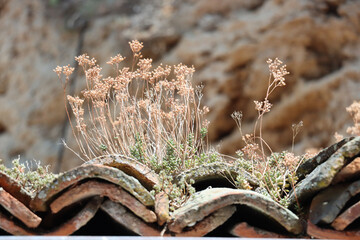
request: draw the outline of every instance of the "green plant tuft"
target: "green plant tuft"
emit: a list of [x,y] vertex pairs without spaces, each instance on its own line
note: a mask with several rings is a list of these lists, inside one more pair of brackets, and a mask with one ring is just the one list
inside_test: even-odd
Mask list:
[[13,168],[8,168],[2,164],[0,159],[0,171],[4,173],[10,177],[18,182],[21,186],[24,189],[30,194],[34,195],[41,189],[45,186],[53,181],[58,175],[52,173],[48,171],[48,166],[44,167],[40,165],[40,162],[34,161],[35,165],[35,169],[32,171],[28,163],[24,164],[20,162],[20,157],[12,161]]

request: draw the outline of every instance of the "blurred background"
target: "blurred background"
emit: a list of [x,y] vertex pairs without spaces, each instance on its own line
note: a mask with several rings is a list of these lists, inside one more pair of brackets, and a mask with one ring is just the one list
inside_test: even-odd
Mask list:
[[[50,164],[53,171],[63,171],[82,163],[71,151],[62,148],[61,138],[76,149],[71,130],[65,127],[67,121],[64,106],[62,86],[53,70],[58,65],[74,65],[74,56],[84,53],[96,58],[103,69],[103,76],[113,74],[112,69],[104,63],[118,53],[130,57],[129,40],[138,39],[144,43],[143,56],[154,58],[154,65],[182,63],[195,66],[194,84],[205,84],[203,104],[210,107],[208,118],[210,122],[209,140],[221,153],[232,154],[242,146],[240,133],[230,115],[236,110],[243,112],[243,132],[251,132],[257,116],[253,101],[264,99],[269,75],[266,59],[278,57],[286,63],[291,74],[286,79],[287,86],[277,89],[269,99],[274,105],[272,111],[264,116],[264,138],[275,151],[291,149],[292,135],[291,125],[302,120],[304,125],[295,140],[295,153],[304,153],[306,149],[326,147],[335,141],[334,132],[346,135],[346,128],[353,123],[345,108],[355,100],[360,100],[360,1],[354,0],[154,0],[26,0],[20,1],[0,0],[0,157],[7,165],[20,155],[22,161],[35,159],[45,164]],[[84,85],[83,73],[79,71],[75,74],[69,91],[80,92]]]

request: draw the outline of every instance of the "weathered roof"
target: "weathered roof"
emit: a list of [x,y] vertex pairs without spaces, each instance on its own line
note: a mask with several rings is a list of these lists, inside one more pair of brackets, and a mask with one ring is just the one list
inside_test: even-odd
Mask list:
[[[324,151],[300,169],[299,177],[303,179],[293,193],[294,202],[298,201],[302,209],[300,214],[285,208],[269,198],[250,190],[233,189],[228,187],[208,188],[197,192],[184,205],[173,212],[169,213],[169,200],[164,192],[153,196],[149,191],[159,180],[157,174],[138,163],[133,163],[118,156],[108,156],[83,165],[62,174],[32,197],[14,180],[0,171],[0,230],[0,234],[23,235],[120,235],[196,237],[207,236],[229,237],[227,236],[277,238],[281,237],[298,238],[310,236],[320,238],[360,239],[360,226],[359,222],[360,210],[360,171],[359,166],[360,136],[331,147],[331,151]],[[223,175],[217,175],[212,164],[208,170],[211,181]],[[206,166],[202,166],[202,176],[197,180],[207,183]],[[42,239],[38,236],[28,239]],[[183,173],[179,178],[187,178]],[[188,171],[193,175],[196,171]]]

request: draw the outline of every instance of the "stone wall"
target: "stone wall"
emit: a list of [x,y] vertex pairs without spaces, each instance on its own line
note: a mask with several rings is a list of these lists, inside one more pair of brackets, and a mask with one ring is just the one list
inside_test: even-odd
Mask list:
[[[243,111],[243,132],[251,132],[257,116],[253,101],[264,99],[269,74],[266,59],[278,57],[286,63],[291,74],[286,80],[287,85],[276,90],[270,100],[274,105],[272,111],[265,116],[263,126],[264,139],[277,151],[291,148],[292,136],[291,124],[303,121],[304,125],[295,142],[295,151],[300,154],[307,149],[327,146],[334,141],[333,134],[337,131],[343,134],[352,121],[344,108],[360,98],[360,2],[353,0],[322,0],[318,1],[304,0],[188,0],[184,1],[170,0],[143,1],[139,0],[106,1],[58,1],[44,0],[10,1],[2,0],[0,4],[0,135],[0,157],[7,162],[21,154],[22,159],[36,159],[53,166],[55,170],[66,170],[81,163],[74,154],[66,150],[61,163],[57,163],[62,136],[73,147],[70,130],[65,136],[61,134],[66,119],[63,101],[63,89],[52,69],[59,65],[73,64],[75,54],[86,53],[97,59],[104,68],[104,75],[111,74],[111,70],[104,65],[107,60],[118,53],[129,55],[127,42],[132,39],[138,39],[144,42],[145,48],[142,55],[154,58],[156,63],[176,64],[180,62],[195,66],[194,84],[205,84],[203,103],[212,109],[208,117],[210,121],[209,139],[222,152],[232,154],[241,147],[240,133],[230,115],[235,110]],[[79,91],[84,84],[81,73],[75,78],[74,90]]]

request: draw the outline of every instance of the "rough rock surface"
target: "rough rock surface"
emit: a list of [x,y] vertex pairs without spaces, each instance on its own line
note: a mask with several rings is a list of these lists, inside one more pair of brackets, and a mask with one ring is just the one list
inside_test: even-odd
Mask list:
[[[292,140],[291,125],[302,120],[305,125],[296,139],[295,151],[302,152],[307,148],[329,146],[333,140],[332,136],[335,131],[343,133],[351,121],[344,108],[360,98],[360,41],[358,37],[360,28],[360,2],[351,0],[298,1],[294,0],[225,0],[221,1],[205,0],[109,1],[44,1],[40,0],[12,1],[0,1],[0,87],[0,155],[7,163],[19,155],[24,159],[36,159],[56,166],[60,145],[61,131],[65,117],[61,86],[52,70],[57,65],[72,64],[74,55],[81,51],[97,58],[100,65],[104,65],[108,58],[120,52],[125,55],[129,53],[127,42],[131,39],[137,38],[145,43],[144,56],[169,64],[181,62],[194,66],[197,70],[193,82],[205,84],[204,104],[209,106],[211,110],[208,117],[211,122],[209,136],[213,144],[221,143],[219,148],[222,152],[231,154],[241,146],[239,130],[229,115],[235,110],[241,110],[244,115],[244,132],[252,131],[253,122],[257,115],[252,101],[264,98],[268,76],[266,59],[278,57],[286,63],[291,74],[287,79],[287,86],[276,90],[270,100],[275,106],[265,117],[263,125],[264,137],[275,150],[289,148]],[[57,170],[65,170],[78,165],[80,161],[70,151],[66,151],[63,162],[57,166]],[[79,41],[79,29],[84,29],[84,42],[77,48]],[[81,76],[76,81],[76,89],[81,89]],[[67,137],[68,145],[75,146],[73,141]],[[111,72],[104,66],[104,76]]]

